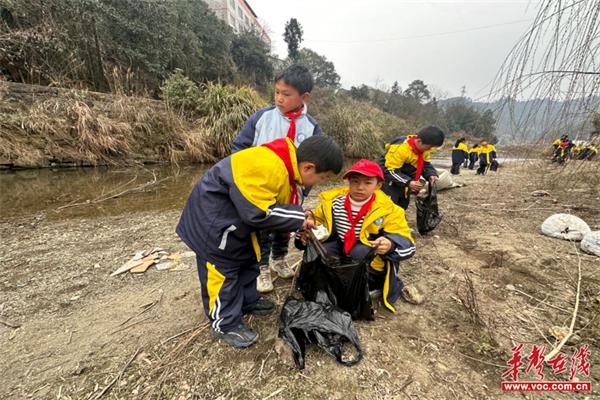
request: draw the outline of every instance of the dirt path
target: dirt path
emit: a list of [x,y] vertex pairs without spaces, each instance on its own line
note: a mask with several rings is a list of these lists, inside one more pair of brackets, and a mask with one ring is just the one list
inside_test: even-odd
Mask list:
[[[586,220],[593,229],[600,229],[600,188],[574,182],[570,190],[560,189],[557,173],[544,164],[517,164],[504,167],[497,174],[479,178],[466,170],[459,179],[468,186],[440,193],[444,221],[431,237],[417,237],[417,256],[400,265],[405,282],[418,285],[426,294],[426,302],[418,307],[399,301],[396,316],[379,307],[376,321],[356,323],[366,356],[359,365],[349,368],[339,366],[316,348],[308,348],[306,369],[300,372],[278,358],[274,350],[276,315],[248,320],[261,336],[259,343],[246,351],[234,350],[212,339],[202,314],[193,259],[184,260],[190,267],[180,271],[149,271],[141,275],[107,276],[139,249],[161,246],[172,252],[187,250],[173,232],[180,211],[142,213],[89,220],[46,221],[43,215],[0,221],[0,316],[5,323],[0,323],[0,398],[80,399],[109,398],[224,399],[294,399],[317,398],[340,399],[417,399],[517,398],[521,395],[501,395],[500,378],[515,343],[556,345],[548,333],[550,326],[569,326],[574,300],[578,261],[583,273],[580,310],[576,325],[580,345],[587,342],[591,349],[591,377],[579,375],[581,380],[591,380],[598,394],[600,378],[600,259],[579,253],[573,244],[539,235],[539,226],[549,214],[570,211]],[[281,305],[291,282],[278,280],[271,298]],[[550,190],[551,198],[534,198],[529,194],[536,189]],[[553,378],[549,367],[544,368],[548,380],[567,380],[564,374]],[[574,398],[573,394],[554,394],[535,398]],[[474,293],[477,304],[462,305]],[[575,347],[567,345],[564,352],[570,357]],[[116,378],[116,382],[103,395],[102,390]],[[412,205],[408,220],[415,221]]]

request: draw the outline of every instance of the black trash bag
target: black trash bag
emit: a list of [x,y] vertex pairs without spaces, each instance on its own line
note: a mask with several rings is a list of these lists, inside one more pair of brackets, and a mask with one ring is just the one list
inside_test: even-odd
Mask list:
[[[358,335],[354,327],[350,314],[330,304],[322,304],[310,301],[299,300],[289,297],[284,304],[279,319],[279,337],[291,347],[297,369],[303,369],[305,365],[305,356],[306,344],[314,343],[331,355],[341,364],[348,366],[354,365],[362,359],[363,354]],[[352,358],[347,359],[343,358],[344,346],[347,343],[351,344],[357,352]]]
[[442,219],[438,209],[437,196],[435,186],[434,184],[429,184],[427,196],[425,198],[417,197],[416,203],[417,215],[417,228],[419,233],[423,235],[435,229]]
[[310,241],[303,257],[301,268],[296,283],[296,287],[306,300],[335,305],[350,314],[353,319],[373,320],[374,316],[368,283],[367,267],[374,257],[373,251],[361,262],[354,262],[345,259],[343,264],[336,258],[328,257],[324,252],[323,248],[317,248],[321,243]]
[[490,171],[497,171],[499,165],[498,161],[494,159],[495,160],[491,160],[490,165]]

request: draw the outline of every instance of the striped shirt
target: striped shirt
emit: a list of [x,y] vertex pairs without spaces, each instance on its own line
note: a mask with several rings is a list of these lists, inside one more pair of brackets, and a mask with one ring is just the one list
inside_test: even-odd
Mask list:
[[[343,241],[345,233],[352,228],[344,204],[346,196],[341,196],[333,199],[333,222],[339,238]],[[351,200],[352,210],[352,218],[355,218],[361,208],[368,200],[368,199],[363,202],[355,202]],[[358,240],[360,233],[364,219],[364,215],[357,223],[355,227],[355,235]]]

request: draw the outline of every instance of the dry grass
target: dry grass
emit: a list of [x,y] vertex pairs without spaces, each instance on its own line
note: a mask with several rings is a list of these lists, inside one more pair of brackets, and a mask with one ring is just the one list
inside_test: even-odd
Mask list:
[[[230,154],[231,142],[252,113],[268,104],[254,89],[245,86],[239,87],[210,82],[197,89],[194,99],[187,98],[193,105],[192,109],[169,107],[166,102],[124,95],[128,91],[115,83],[116,94],[110,95],[90,92],[2,82],[0,86],[0,95],[3,101],[0,107],[0,163],[26,167],[40,167],[54,165],[128,165],[146,162],[213,162]],[[314,107],[313,111],[325,133],[336,139],[350,158],[376,158],[382,153],[384,144],[392,138],[412,131],[406,122],[369,105],[344,97],[330,96],[322,107]],[[127,80],[115,75],[114,83]]]
[[325,134],[332,136],[342,147],[346,156],[353,158],[377,158],[383,153],[385,143],[395,137],[408,133],[411,129],[405,121],[382,111],[366,103],[344,98],[339,100],[328,110],[317,113],[317,117]]
[[251,87],[237,87],[215,83],[209,83],[203,87],[202,94],[198,102],[198,113],[203,116],[198,120],[197,125],[203,128],[205,137],[217,158],[223,158],[230,154],[231,148],[231,143],[251,114],[258,109],[268,105]]
[[128,165],[150,161],[178,162],[184,160],[198,162],[214,160],[214,154],[206,139],[205,131],[165,107],[162,102],[149,99],[119,95],[112,96],[73,90],[61,90],[58,95],[54,93],[37,93],[22,95],[5,90],[2,94],[4,100],[0,109],[0,155],[3,163],[11,163],[19,166],[36,167],[67,163],[78,165]]

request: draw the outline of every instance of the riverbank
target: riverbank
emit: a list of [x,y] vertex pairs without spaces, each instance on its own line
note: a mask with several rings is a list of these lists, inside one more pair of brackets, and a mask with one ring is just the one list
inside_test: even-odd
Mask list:
[[[139,96],[128,96],[118,93],[111,94],[0,81],[0,169],[97,166],[117,167],[150,164],[167,164],[212,163],[229,155],[232,141],[252,113],[266,106],[270,102],[251,87],[209,83],[198,86],[189,80],[185,81],[190,93],[180,87],[182,76],[175,75],[164,82],[179,88],[162,101]],[[394,136],[414,132],[417,128],[398,117],[385,112],[364,101],[357,101],[344,94],[315,89],[309,108],[324,132],[337,140],[348,158],[377,158],[383,151],[384,143]]]
[[[205,119],[203,114],[193,114],[167,107],[165,102],[144,97],[102,93],[72,89],[67,89],[0,81],[0,169],[19,168],[65,167],[84,166],[108,166],[115,167],[148,164],[213,162],[221,158],[221,147],[225,146],[229,150],[228,137],[238,131],[251,113],[266,104],[251,88],[209,84],[202,93],[203,99],[207,99],[204,112],[210,114],[213,119]],[[220,133],[216,134],[212,131],[217,124]],[[217,97],[222,103],[216,104],[212,97]]]
[[[52,219],[44,212],[0,219],[0,259],[0,317],[15,328],[0,323],[0,347],[4,350],[0,363],[0,392],[5,399],[30,398],[42,399],[93,398],[118,377],[107,398],[266,398],[276,399],[335,398],[500,398],[500,379],[515,343],[556,345],[548,330],[553,326],[569,326],[575,298],[575,283],[579,260],[583,275],[578,316],[575,326],[580,344],[590,344],[591,377],[579,376],[600,385],[600,297],[598,258],[579,253],[573,244],[540,235],[539,226],[546,217],[557,212],[571,212],[586,220],[593,229],[600,229],[599,188],[577,180],[565,187],[560,184],[566,170],[540,161],[504,165],[497,174],[482,177],[465,170],[457,180],[467,186],[439,193],[444,220],[432,236],[416,236],[417,255],[400,266],[405,283],[419,286],[427,299],[419,307],[399,301],[396,316],[379,307],[376,321],[356,323],[366,356],[359,365],[346,369],[313,347],[308,348],[307,368],[299,373],[274,353],[275,316],[248,319],[261,336],[257,345],[244,351],[231,349],[211,337],[202,311],[193,259],[182,259],[187,267],[174,271],[152,269],[141,275],[108,276],[139,250],[160,246],[172,253],[187,250],[173,232],[181,210],[129,212],[119,215]],[[268,296],[281,307],[291,282],[277,279],[275,292]],[[532,197],[530,193],[537,189],[549,190],[550,197]],[[555,377],[546,369],[548,380],[566,380],[564,374]],[[414,226],[414,206],[407,213],[410,225]],[[571,394],[552,393],[552,398],[574,398]],[[564,351],[570,356],[575,347],[567,346]],[[66,203],[57,200],[52,209]],[[301,256],[294,251],[292,261]]]

